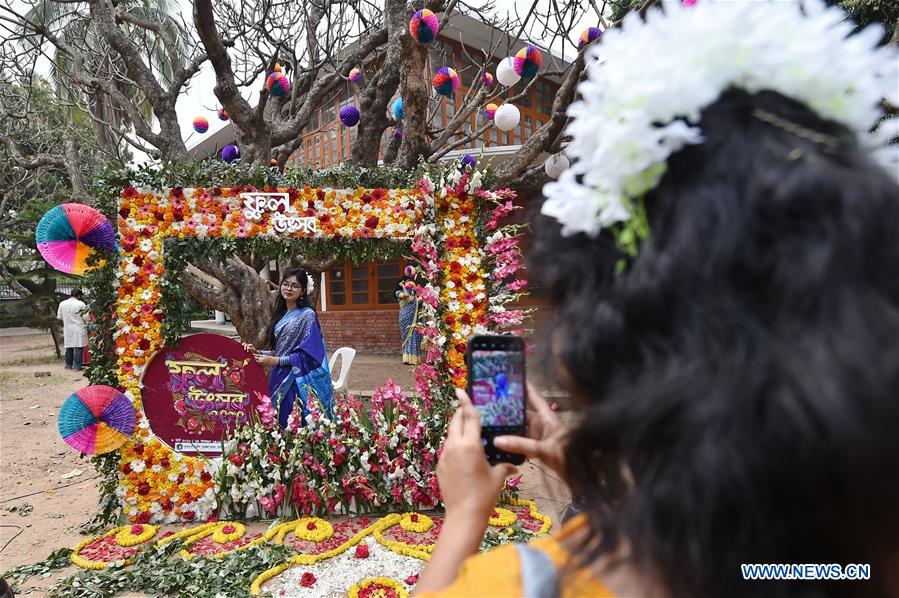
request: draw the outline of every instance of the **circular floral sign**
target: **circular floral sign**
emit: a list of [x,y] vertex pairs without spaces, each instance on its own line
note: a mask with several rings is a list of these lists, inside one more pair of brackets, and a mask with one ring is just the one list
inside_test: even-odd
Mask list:
[[220,335],[203,333],[187,336],[182,339],[177,349],[163,348],[152,358],[143,377],[143,408],[153,434],[173,449],[183,454],[215,456],[221,454],[222,441],[237,427],[247,423],[258,395],[267,394],[267,383],[264,371],[238,342]]

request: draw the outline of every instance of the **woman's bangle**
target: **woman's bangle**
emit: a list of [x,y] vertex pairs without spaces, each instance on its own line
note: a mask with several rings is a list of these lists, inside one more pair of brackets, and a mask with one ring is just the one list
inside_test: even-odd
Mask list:
[[289,355],[285,356],[279,356],[278,358],[278,362],[280,366],[285,366],[290,365],[290,359]]

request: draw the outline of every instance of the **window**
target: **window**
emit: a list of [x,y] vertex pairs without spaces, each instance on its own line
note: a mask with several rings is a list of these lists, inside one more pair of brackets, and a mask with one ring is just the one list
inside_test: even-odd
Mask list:
[[536,108],[537,112],[549,115],[552,109],[552,105],[554,98],[554,92],[552,86],[543,81],[538,81],[535,85],[536,89],[535,93],[536,97]]
[[358,309],[393,309],[399,307],[394,294],[403,272],[404,262],[398,261],[377,262],[355,265],[348,262],[326,273],[327,309],[336,311]]

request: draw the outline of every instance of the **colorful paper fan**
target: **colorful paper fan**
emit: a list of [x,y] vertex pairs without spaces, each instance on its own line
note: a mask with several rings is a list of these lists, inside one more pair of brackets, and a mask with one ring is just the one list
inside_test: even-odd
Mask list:
[[488,103],[484,109],[484,113],[485,117],[489,120],[494,120],[495,113],[498,108],[497,104],[493,103]]
[[362,73],[360,69],[354,67],[349,71],[348,78],[351,82],[356,83],[361,79],[361,75]]
[[449,67],[444,66],[437,70],[432,81],[435,92],[448,98],[452,98],[453,94],[459,86],[459,77],[455,70]]
[[274,69],[268,76],[266,80],[266,88],[272,97],[283,97],[290,93],[291,86],[289,80],[282,71],[280,65],[276,64]]
[[136,425],[136,411],[130,400],[123,393],[109,386],[97,385],[80,389],[66,400],[59,412],[58,429],[65,442],[82,453],[95,455],[110,452],[122,446],[134,432]]
[[219,120],[224,121],[228,121],[230,117],[229,116],[225,111],[224,108],[217,108],[217,113]]
[[115,232],[110,222],[101,212],[89,206],[75,203],[69,203],[57,206],[48,211],[39,222],[36,231],[36,243],[41,254],[48,263],[56,269],[66,273],[80,275],[88,269],[86,260],[94,248],[102,248],[111,252],[116,250]]
[[514,58],[514,68],[516,73],[522,77],[527,78],[533,78],[537,73],[542,63],[542,54],[534,45],[529,45],[517,52]]
[[439,20],[435,13],[427,9],[422,9],[413,14],[409,24],[409,29],[410,33],[415,40],[422,44],[427,44],[433,41],[436,37],[439,30]]
[[485,71],[481,76],[481,81],[484,86],[489,87],[493,86],[495,81],[493,75],[490,73]]
[[590,27],[584,30],[580,36],[578,43],[579,48],[587,44],[591,43],[597,39],[602,35],[602,30],[596,27]]

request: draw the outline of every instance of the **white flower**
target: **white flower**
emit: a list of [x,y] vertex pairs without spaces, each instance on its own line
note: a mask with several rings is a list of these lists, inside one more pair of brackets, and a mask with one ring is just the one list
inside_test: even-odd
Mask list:
[[129,464],[131,471],[138,474],[142,473],[146,469],[146,464],[143,460],[139,459],[133,459]]
[[[874,25],[855,35],[845,13],[837,7],[826,8],[821,0],[789,2],[728,2],[704,1],[681,9],[679,0],[664,0],[665,14],[652,10],[645,21],[630,15],[621,28],[605,31],[602,45],[588,49],[587,77],[577,88],[582,99],[568,107],[571,120],[565,132],[572,137],[565,153],[573,159],[570,167],[557,181],[546,184],[543,213],[560,221],[563,236],[582,232],[594,237],[603,228],[630,218],[629,204],[659,183],[669,157],[687,144],[703,143],[699,128],[695,126],[703,109],[714,103],[726,89],[734,87],[751,92],[773,90],[807,105],[820,116],[843,123],[878,157],[885,142],[867,133],[882,114],[881,98],[895,102],[899,94],[895,67],[899,52],[890,47],[877,49],[882,30]],[[893,147],[888,156],[893,164],[899,156]]]
[[153,243],[151,239],[145,238],[139,242],[139,248],[144,252],[150,252],[153,248]]

